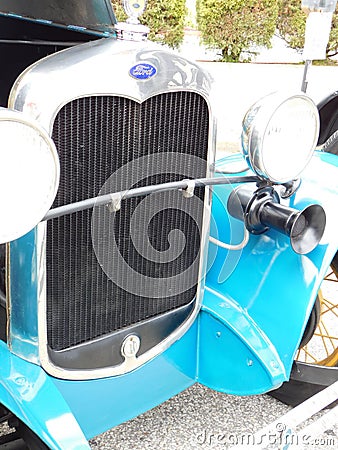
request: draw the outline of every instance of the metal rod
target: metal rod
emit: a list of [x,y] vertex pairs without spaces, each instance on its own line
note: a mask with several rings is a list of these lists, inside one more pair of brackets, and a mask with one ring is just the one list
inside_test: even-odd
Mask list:
[[[252,436],[253,448],[262,450],[267,448],[267,444],[272,443],[270,437],[274,438],[274,448],[278,449],[285,448],[300,448],[292,445],[294,441],[290,440],[287,446],[287,436],[291,436],[296,433],[293,431],[301,424],[338,399],[338,380],[336,382],[309,398],[299,405],[278,418],[274,421],[257,432]],[[328,429],[334,421],[337,412],[336,407],[329,413],[325,413],[323,421],[320,417],[305,428],[299,431],[299,436],[308,436],[315,437],[315,426],[318,420],[319,430]],[[228,450],[244,450],[249,447],[240,444],[232,447]],[[329,427],[325,428],[325,419]]]
[[241,177],[232,177],[228,178],[224,177],[208,178],[204,178],[192,180],[185,180],[174,182],[165,183],[126,190],[102,195],[74,203],[55,208],[48,211],[48,212],[42,220],[45,221],[84,210],[93,208],[95,206],[103,206],[110,205],[114,199],[120,197],[120,200],[123,200],[135,197],[144,196],[155,193],[176,190],[182,190],[186,189],[191,181],[195,182],[195,187],[201,187],[226,184],[234,184],[250,182],[257,182],[261,180],[256,176],[243,176]]
[[310,60],[306,60],[305,63],[304,67],[302,84],[301,89],[302,92],[306,93],[308,84],[308,70],[312,63],[312,61]]

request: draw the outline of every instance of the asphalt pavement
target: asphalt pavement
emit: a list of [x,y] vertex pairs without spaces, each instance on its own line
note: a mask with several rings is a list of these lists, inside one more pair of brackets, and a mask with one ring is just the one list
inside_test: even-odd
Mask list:
[[[229,449],[233,446],[244,444],[244,448],[252,448],[253,435],[267,424],[284,415],[290,408],[267,395],[244,397],[228,395],[213,391],[201,385],[197,384],[159,406],[97,437],[91,441],[92,450],[222,450]],[[298,450],[336,450],[338,446],[338,422],[336,427],[329,427],[323,435],[308,435],[305,441],[300,431],[292,435],[292,443],[298,445]],[[265,448],[275,448],[275,435],[273,433],[262,442]],[[281,418],[280,427],[284,426]],[[312,423],[310,419],[306,424]]]

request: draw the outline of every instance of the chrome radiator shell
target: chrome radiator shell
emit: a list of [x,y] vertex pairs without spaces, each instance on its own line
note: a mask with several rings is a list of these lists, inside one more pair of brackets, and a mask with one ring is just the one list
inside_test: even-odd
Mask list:
[[[63,110],[71,104],[89,102],[98,99],[114,99],[119,98],[136,109],[147,103],[167,96],[196,98],[204,104],[208,114],[207,138],[205,156],[205,173],[186,173],[185,177],[209,176],[214,157],[215,145],[215,131],[210,100],[211,78],[195,64],[152,44],[122,42],[109,39],[86,44],[55,54],[35,64],[21,75],[13,87],[10,99],[10,107],[23,111],[34,117],[55,137],[55,124]],[[55,352],[51,351],[48,335],[49,328],[47,316],[52,317],[51,310],[47,300],[47,280],[45,263],[41,264],[38,271],[39,284],[38,313],[38,342],[40,363],[50,374],[67,379],[82,379],[97,378],[124,373],[137,367],[161,352],[185,332],[198,314],[205,267],[205,247],[208,230],[210,197],[210,193],[207,188],[201,199],[204,203],[199,261],[199,271],[197,279],[196,295],[185,318],[154,346],[148,346],[144,352],[123,360],[113,365],[107,361],[92,367],[83,362],[91,358],[84,348],[88,342],[92,348],[98,349],[107,336],[106,334],[89,337],[87,342],[73,340],[69,346],[55,346]],[[134,79],[129,72],[131,67],[139,63],[146,63],[156,67],[157,71],[154,77],[144,80]],[[46,224],[40,224],[37,229],[39,246],[37,250],[41,260],[45,261],[46,241]],[[80,366],[75,367],[63,363],[73,356],[62,356],[70,347],[81,353]],[[127,335],[123,334],[115,352],[121,359],[121,343]],[[126,331],[130,334],[139,322],[127,324]],[[187,307],[186,303],[172,309],[177,313]],[[113,341],[107,340],[106,346],[109,353],[109,345],[115,345]],[[166,316],[171,312],[166,310],[158,316]],[[124,330],[123,326],[112,332],[120,333]],[[70,198],[65,201],[77,201],[83,198]],[[144,317],[141,322],[152,318]],[[182,150],[174,148],[172,152]],[[28,358],[27,355],[19,355]]]

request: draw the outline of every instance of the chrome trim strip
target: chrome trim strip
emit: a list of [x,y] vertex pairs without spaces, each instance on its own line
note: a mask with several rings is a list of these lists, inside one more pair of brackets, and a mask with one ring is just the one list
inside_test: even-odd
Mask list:
[[47,322],[46,317],[47,299],[46,295],[47,291],[46,274],[46,246],[47,222],[40,222],[36,228],[37,254],[37,266],[38,288],[37,308],[38,314],[38,346],[39,360],[40,364],[44,367],[43,360],[43,352],[41,351],[44,346],[45,348],[47,344],[41,345],[40,337],[43,336],[45,337],[47,343]]
[[6,313],[7,317],[6,330],[7,341],[10,348],[10,320],[11,306],[10,285],[11,278],[10,275],[10,244],[6,242],[6,247],[5,268],[5,274],[6,274],[5,278],[6,300]]
[[[21,75],[13,86],[9,101],[10,107],[24,111],[38,120],[51,134],[56,115],[65,104],[75,99],[87,96],[106,95],[116,95],[125,97],[140,103],[153,96],[163,93],[183,91],[192,91],[202,96],[207,103],[209,111],[209,139],[206,177],[212,176],[215,158],[216,138],[215,124],[210,101],[211,77],[196,64],[188,61],[180,56],[164,51],[161,47],[148,43],[123,42],[110,39],[106,39],[81,45],[50,56],[32,66]],[[208,242],[211,207],[211,188],[205,187],[204,210],[202,225],[199,278],[197,286],[196,302],[194,310],[189,318],[167,338],[147,352],[136,358],[128,358],[120,365],[101,369],[87,370],[66,370],[56,366],[49,359],[47,347],[46,302],[46,271],[45,264],[39,264],[38,333],[40,361],[44,369],[50,374],[59,378],[73,380],[83,380],[120,375],[135,369],[164,351],[185,333],[195,320],[200,310],[204,289],[206,265],[206,251]],[[129,69],[138,62],[149,62],[158,69],[156,76],[147,80],[137,80],[128,75]],[[38,231],[40,246],[37,252],[45,258],[45,225],[39,224]]]

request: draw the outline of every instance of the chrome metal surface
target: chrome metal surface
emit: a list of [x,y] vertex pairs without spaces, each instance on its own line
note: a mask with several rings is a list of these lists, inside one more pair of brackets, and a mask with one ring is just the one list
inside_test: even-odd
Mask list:
[[9,191],[0,198],[0,208],[3,216],[0,235],[0,242],[5,243],[21,237],[35,227],[52,205],[58,188],[60,168],[57,152],[53,141],[39,123],[26,115],[16,111],[5,108],[0,108],[0,127],[2,139],[1,158],[2,175],[0,179],[0,187],[2,192]]
[[281,198],[285,199],[289,198],[297,191],[300,186],[301,182],[301,178],[298,178],[282,185],[276,185],[277,191],[279,187],[279,192],[278,192]]
[[[312,157],[319,133],[319,116],[317,108],[313,101],[303,93],[299,94],[289,95],[282,92],[277,92],[266,96],[253,105],[248,111],[243,119],[242,142],[242,150],[246,160],[252,169],[263,179],[269,180],[275,183],[284,183],[296,178],[300,175]],[[264,143],[271,133],[271,129],[269,132],[270,123],[278,112],[279,108],[291,101],[300,101],[308,106],[308,115],[311,119],[313,123],[309,123],[308,130],[302,129],[297,130],[300,137],[308,134],[313,133],[312,145],[305,146],[306,152],[300,162],[290,157],[285,162],[285,152],[281,149],[276,153],[276,145],[271,144],[268,148],[268,152],[274,152],[274,158],[270,159],[269,164],[265,156],[266,150]],[[300,115],[298,110],[298,115],[286,123],[281,119],[275,127],[274,132],[283,133],[279,137],[279,141],[285,136],[291,135],[295,140],[295,133],[292,128],[298,121]],[[278,161],[279,165],[283,168],[284,172],[276,174],[276,169],[272,167],[271,160]],[[287,144],[283,141],[284,146],[283,149],[294,148],[294,142],[288,142]],[[301,147],[296,145],[299,154]],[[274,144],[278,143],[277,139]],[[303,120],[304,110],[302,116]]]
[[127,20],[128,23],[133,23],[135,24],[140,23],[139,22],[138,18],[142,15],[145,10],[147,5],[147,1],[145,0],[140,0],[136,1],[132,0],[123,0],[123,6],[126,13],[128,17]]
[[121,350],[122,355],[126,358],[135,358],[138,351],[140,347],[140,339],[138,336],[134,335],[129,335],[124,341],[122,345]]
[[[32,66],[21,75],[13,86],[9,102],[12,108],[24,111],[39,121],[51,135],[55,118],[62,107],[73,100],[89,96],[107,95],[124,97],[140,103],[158,94],[185,91],[196,92],[206,100],[209,110],[209,145],[206,177],[210,176],[215,154],[215,121],[212,114],[211,77],[196,64],[153,44],[123,42],[112,39],[106,39],[78,46],[48,57]],[[39,351],[41,364],[47,372],[59,378],[72,379],[89,379],[121,374],[134,369],[165,350],[187,330],[193,322],[199,311],[206,267],[205,248],[207,244],[211,194],[206,187],[205,200],[205,211],[203,217],[199,278],[195,308],[189,318],[166,339],[142,355],[117,366],[103,368],[95,370],[66,370],[57,366],[50,361],[47,343],[46,298],[46,276],[45,269],[40,267],[38,275],[39,283],[38,316],[39,326]],[[156,75],[145,80],[134,78],[129,74],[131,68],[139,63],[150,64],[156,68]],[[45,242],[40,241],[42,248],[37,249],[39,254],[44,254]],[[38,234],[43,236],[43,225],[39,225]]]
[[[197,65],[176,54],[165,50],[160,46],[149,43],[123,42],[113,39],[104,39],[77,46],[47,57],[33,65],[21,74],[13,86],[9,100],[9,107],[26,112],[31,116],[37,119],[51,134],[54,120],[59,110],[70,100],[90,95],[119,95],[133,100],[140,103],[151,97],[164,92],[187,91],[197,92],[210,101],[212,80],[211,76]],[[130,69],[137,63],[149,63],[158,69],[155,76],[146,80],[139,80],[132,78],[129,74]]]
[[123,39],[133,41],[146,41],[150,30],[147,26],[140,24],[138,18],[142,15],[146,8],[147,2],[146,0],[132,1],[134,0],[124,0],[123,3],[124,10],[128,17],[126,22],[118,22],[115,27],[117,34],[117,39]]
[[150,32],[149,28],[143,25],[139,24],[135,24],[123,22],[116,23],[115,29],[117,34],[117,38],[121,40],[140,42],[143,42],[147,40],[149,32]]

